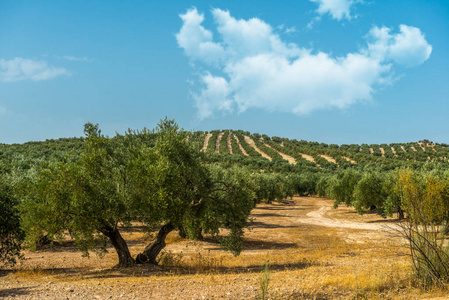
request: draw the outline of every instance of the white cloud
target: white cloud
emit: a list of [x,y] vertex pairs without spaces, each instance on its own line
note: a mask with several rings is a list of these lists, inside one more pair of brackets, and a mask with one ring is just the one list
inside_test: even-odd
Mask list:
[[[390,29],[374,27],[367,36],[369,41],[365,49],[338,57],[322,52],[314,53],[309,49],[302,48],[295,44],[287,44],[275,33],[270,25],[257,18],[246,20],[238,20],[232,17],[228,11],[213,9],[212,13],[220,41],[213,41],[212,32],[201,26],[205,16],[199,14],[195,8],[180,16],[184,23],[180,32],[176,35],[179,45],[190,59],[202,63],[201,67],[207,70],[200,78],[201,90],[193,93],[200,120],[211,117],[217,112],[244,111],[251,108],[260,108],[268,111],[291,112],[299,115],[309,113],[315,110],[334,108],[345,108],[356,102],[370,100],[377,87],[392,83],[393,64],[398,63],[407,66],[422,64],[430,55],[431,47],[417,28],[401,25],[399,34],[391,34]],[[201,43],[207,43],[211,49],[220,49],[220,51],[201,51]]]
[[39,61],[27,59],[17,57],[11,60],[0,59],[0,82],[13,82],[23,80],[31,80],[36,81],[45,80],[64,75],[71,75],[66,69],[52,66],[44,61]]
[[374,26],[369,32],[368,37],[374,41],[368,44],[368,48],[366,53],[377,59],[384,60],[391,60],[399,64],[410,67],[421,64],[429,58],[432,51],[432,46],[429,45],[425,39],[419,28],[405,25],[400,25],[400,33],[392,35],[389,28],[385,27],[379,28]]
[[309,0],[319,4],[317,11],[320,15],[328,14],[334,19],[340,20],[344,18],[350,20],[354,17],[351,14],[351,6],[358,1],[350,0]]
[[193,96],[196,102],[196,106],[198,110],[198,115],[199,119],[204,119],[212,116],[214,111],[222,111],[227,112],[231,111],[232,101],[228,97],[231,91],[228,83],[225,78],[217,76],[213,76],[209,73],[207,73],[201,78],[205,88],[198,94],[194,94]]
[[201,24],[204,19],[204,15],[197,12],[196,8],[193,8],[185,14],[180,16],[183,21],[183,25],[180,31],[176,36],[178,45],[183,48],[187,56],[193,59],[197,59],[209,62],[210,63],[217,62],[219,58],[223,57],[225,53],[224,49],[220,45],[213,42],[213,35],[211,31],[205,29]]

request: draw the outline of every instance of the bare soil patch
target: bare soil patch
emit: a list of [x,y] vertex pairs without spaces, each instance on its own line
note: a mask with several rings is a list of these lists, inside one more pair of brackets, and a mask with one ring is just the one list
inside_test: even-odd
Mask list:
[[259,153],[262,157],[266,158],[271,161],[273,159],[264,152],[257,147],[254,142],[250,137],[246,136],[244,136],[245,141]]
[[391,147],[391,150],[394,155],[397,156],[397,155],[396,151],[394,147]]
[[314,163],[316,163],[313,157],[309,155],[303,153],[299,153],[302,157],[303,158],[306,160],[310,161]]
[[327,160],[327,161],[332,163],[337,164],[336,160],[332,157],[328,155],[323,155],[325,154],[321,155],[320,156],[322,157]]
[[218,153],[219,153],[220,142],[224,133],[222,132],[221,132],[217,134],[217,136],[215,148],[215,152]]
[[243,147],[240,143],[240,142],[237,136],[233,134],[233,136],[237,142],[238,145],[240,149],[243,154],[243,155],[248,156],[249,156]]
[[231,140],[231,134],[228,134],[227,139],[227,146],[228,150],[231,155],[233,154]]
[[296,164],[296,159],[289,155],[283,153],[273,148],[268,144],[264,143],[265,146],[270,148],[274,150],[280,154],[284,160],[288,161],[289,164]]
[[426,150],[422,143],[418,143],[418,144],[423,151],[425,152]]
[[351,158],[344,156],[341,157],[352,163],[353,164],[357,164],[357,162],[356,161],[351,159]]
[[202,148],[201,150],[202,152],[206,151],[210,137],[213,135],[211,134],[207,134],[205,137],[204,143]]

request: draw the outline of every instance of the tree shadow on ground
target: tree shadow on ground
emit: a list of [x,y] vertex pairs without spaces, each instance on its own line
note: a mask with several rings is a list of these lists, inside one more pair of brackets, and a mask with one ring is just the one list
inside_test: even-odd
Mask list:
[[290,207],[280,206],[271,206],[267,207],[257,207],[256,210],[270,210],[279,211],[296,210],[305,210],[304,208],[298,207],[297,206],[293,207],[289,206]]
[[[198,267],[176,266],[158,266],[146,264],[142,265],[137,265],[130,268],[113,268],[95,271],[83,274],[83,278],[114,278],[137,277],[163,276],[172,275],[180,276],[184,275],[213,274],[243,274],[258,273],[262,272],[264,265],[264,261],[263,260],[260,265],[258,265],[227,267],[212,263],[211,264]],[[299,270],[318,265],[307,261],[296,261],[298,262],[286,263],[270,263],[269,268],[272,272],[288,270]]]
[[377,220],[367,221],[367,223],[371,223],[388,224],[393,224],[402,223],[406,221],[404,218],[404,220],[400,220],[396,218],[392,219],[387,219]]
[[288,225],[270,224],[266,223],[257,221],[254,221],[250,223],[249,228],[253,229],[256,228],[264,228],[268,229],[281,228],[295,228],[299,226],[292,225]]
[[0,289],[0,298],[7,297],[11,297],[15,298],[15,297],[28,295],[33,293],[33,287],[16,287],[12,288]]
[[[298,248],[298,245],[295,243],[288,243],[278,242],[263,240],[248,239],[244,239],[242,246],[242,252],[250,250],[261,250],[261,251],[278,249],[276,250],[294,248]],[[202,241],[210,244],[210,247],[205,246],[204,250],[216,250],[220,245],[219,240],[215,237],[205,237]]]
[[262,240],[245,240],[243,243],[242,248],[242,252],[250,250],[261,250],[261,251],[269,249],[271,250],[275,250],[294,248],[298,248],[298,245],[295,243],[289,243],[277,242]]
[[285,215],[283,215],[272,213],[263,213],[257,214],[259,213],[254,213],[250,215],[252,216],[250,217],[289,217]]

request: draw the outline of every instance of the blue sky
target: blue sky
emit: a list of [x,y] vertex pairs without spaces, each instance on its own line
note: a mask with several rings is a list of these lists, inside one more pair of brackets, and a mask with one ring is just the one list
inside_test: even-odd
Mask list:
[[425,138],[438,142],[449,142],[449,58],[449,1],[317,0],[275,1],[14,1],[2,0],[0,4],[0,143],[17,143],[50,138],[82,136],[84,122],[99,123],[104,134],[124,133],[128,129],[153,128],[162,117],[174,118],[185,130],[239,129],[285,137],[331,143],[383,143],[416,141]]

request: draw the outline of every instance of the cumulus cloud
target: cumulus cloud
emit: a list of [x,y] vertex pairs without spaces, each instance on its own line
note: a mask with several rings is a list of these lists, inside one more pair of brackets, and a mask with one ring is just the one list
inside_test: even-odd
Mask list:
[[340,20],[344,18],[348,20],[352,20],[353,16],[351,16],[351,6],[358,1],[352,0],[309,0],[312,2],[318,3],[318,7],[317,12],[321,15],[328,14],[334,19]]
[[190,59],[201,64],[207,71],[200,75],[199,82],[202,88],[198,91],[192,92],[200,119],[212,117],[216,112],[242,112],[251,108],[257,108],[269,111],[292,112],[299,115],[309,113],[315,110],[334,108],[345,108],[357,102],[371,99],[377,87],[391,82],[394,64],[399,64],[407,67],[419,65],[429,58],[432,49],[419,29],[401,24],[399,33],[393,34],[389,28],[372,28],[366,37],[368,41],[366,47],[357,52],[338,57],[322,52],[315,53],[310,49],[306,49],[291,43],[286,43],[276,34],[271,26],[260,19],[238,20],[231,16],[229,12],[213,8],[212,13],[220,41],[214,41],[212,32],[203,27],[204,16],[194,8],[181,15],[183,22],[180,32],[176,36],[179,45]]
[[367,37],[373,41],[368,44],[368,48],[365,53],[376,59],[383,60],[391,60],[401,65],[409,67],[420,65],[429,58],[432,51],[432,46],[429,45],[425,39],[419,28],[405,25],[400,25],[400,33],[394,35],[390,34],[391,29],[386,27],[373,27]]
[[10,60],[0,59],[0,82],[14,82],[22,80],[27,80],[38,81],[52,79],[52,78],[64,75],[71,75],[66,69],[52,66],[44,61],[39,61],[27,59],[17,57]]

